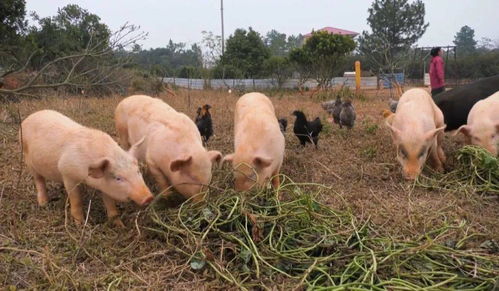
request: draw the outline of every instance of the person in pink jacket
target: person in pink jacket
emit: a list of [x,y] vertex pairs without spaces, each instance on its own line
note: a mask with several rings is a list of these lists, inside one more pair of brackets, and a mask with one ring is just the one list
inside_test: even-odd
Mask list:
[[444,72],[444,62],[442,56],[444,51],[440,47],[436,47],[431,50],[430,54],[432,57],[429,67],[429,71],[431,88],[431,95],[434,96],[440,93],[445,91]]

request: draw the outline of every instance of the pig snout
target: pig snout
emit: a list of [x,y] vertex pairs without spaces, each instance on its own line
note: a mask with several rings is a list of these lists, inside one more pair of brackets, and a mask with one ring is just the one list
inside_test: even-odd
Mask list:
[[142,189],[134,192],[130,197],[130,199],[134,201],[137,205],[142,206],[146,206],[151,203],[154,198],[150,191],[146,188],[144,188]]
[[415,180],[417,177],[421,172],[422,165],[416,161],[410,161],[404,164],[403,165],[403,175],[406,180]]
[[403,175],[406,180],[415,180],[420,173],[420,168],[418,167],[406,167],[405,169],[404,167]]

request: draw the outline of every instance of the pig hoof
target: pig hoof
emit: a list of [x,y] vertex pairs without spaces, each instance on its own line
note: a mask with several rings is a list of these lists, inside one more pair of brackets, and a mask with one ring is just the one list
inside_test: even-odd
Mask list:
[[46,207],[48,204],[48,200],[43,200],[39,199],[38,202],[39,206],[42,207]]
[[125,228],[125,226],[121,219],[117,217],[112,218],[110,219],[113,220],[113,224],[117,227],[121,228]]
[[75,224],[79,226],[83,225],[83,219],[79,219],[75,217],[74,220]]
[[47,206],[48,202],[48,197],[38,194],[37,195],[37,199],[39,206],[43,207]]

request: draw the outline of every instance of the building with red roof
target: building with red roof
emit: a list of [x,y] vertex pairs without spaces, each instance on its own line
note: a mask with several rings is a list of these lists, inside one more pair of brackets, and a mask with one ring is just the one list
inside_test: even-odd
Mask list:
[[[326,31],[331,34],[347,35],[348,36],[354,37],[358,35],[359,33],[347,30],[331,27],[325,27],[318,30],[316,31]],[[313,35],[311,34],[313,33],[307,33],[309,34],[305,34],[304,37],[306,39]]]

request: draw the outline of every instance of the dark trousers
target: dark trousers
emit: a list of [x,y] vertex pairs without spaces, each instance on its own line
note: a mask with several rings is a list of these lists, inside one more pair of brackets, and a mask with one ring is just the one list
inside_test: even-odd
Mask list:
[[435,89],[432,89],[431,91],[431,95],[434,96],[445,91],[445,86]]

